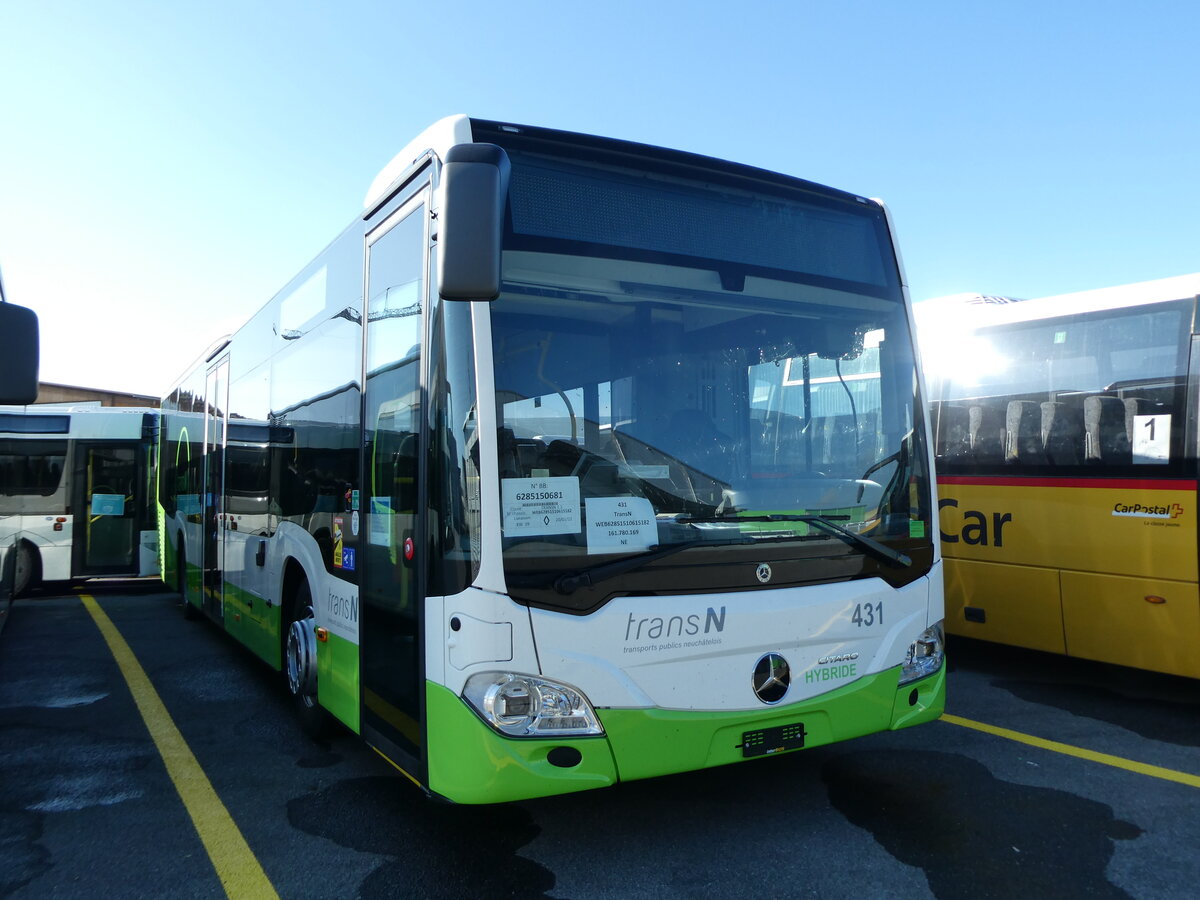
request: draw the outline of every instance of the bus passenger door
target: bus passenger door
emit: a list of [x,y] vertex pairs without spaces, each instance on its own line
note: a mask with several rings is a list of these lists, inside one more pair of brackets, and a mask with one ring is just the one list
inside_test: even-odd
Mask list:
[[72,550],[72,573],[74,577],[104,575],[137,575],[139,562],[139,510],[144,502],[144,485],[139,478],[138,447],[135,443],[91,442],[81,441],[76,445],[73,508],[79,511],[75,519],[77,529]]
[[209,369],[206,386],[204,486],[202,492],[203,543],[202,550],[203,592],[202,601],[206,612],[217,621],[224,621],[224,547],[225,507],[224,490],[229,358],[225,355]]
[[404,754],[393,761],[404,764],[404,755],[419,763],[421,751],[421,712],[424,693],[423,660],[421,641],[423,616],[419,569],[422,538],[418,525],[421,427],[420,374],[426,250],[425,205],[420,197],[401,208],[368,235],[368,273],[366,325],[364,437],[364,504],[367,531],[364,547],[360,634],[363,735],[382,749]]

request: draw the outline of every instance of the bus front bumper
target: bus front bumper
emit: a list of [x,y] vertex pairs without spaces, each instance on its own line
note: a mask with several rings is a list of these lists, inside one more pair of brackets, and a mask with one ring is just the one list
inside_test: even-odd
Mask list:
[[[936,720],[945,709],[946,665],[942,667],[930,676],[898,687],[899,667],[865,677],[813,699],[763,710],[718,712],[653,709],[596,709],[605,730],[605,736],[548,740],[507,738],[491,730],[461,699],[440,685],[426,683],[429,755],[429,790],[457,803],[495,803],[566,793],[611,785],[618,782],[698,770],[841,741]],[[566,747],[575,752],[551,752]]]

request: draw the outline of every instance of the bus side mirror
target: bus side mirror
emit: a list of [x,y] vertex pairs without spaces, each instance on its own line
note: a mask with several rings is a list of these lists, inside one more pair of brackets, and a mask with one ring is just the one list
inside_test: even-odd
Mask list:
[[444,300],[494,300],[500,292],[500,262],[510,165],[505,151],[494,144],[460,144],[448,149],[441,172],[441,208],[439,212],[437,282],[439,294]]
[[38,318],[32,310],[5,302],[0,302],[0,403],[25,405],[35,403],[38,391],[39,345]]

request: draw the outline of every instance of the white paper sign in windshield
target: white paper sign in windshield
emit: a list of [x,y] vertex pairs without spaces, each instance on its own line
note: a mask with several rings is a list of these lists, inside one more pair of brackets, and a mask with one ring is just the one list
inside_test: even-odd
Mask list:
[[508,478],[502,480],[503,532],[506,537],[577,534],[581,531],[579,486],[578,477]]
[[648,499],[639,497],[612,497],[608,498],[588,498],[585,503],[588,554],[643,551],[659,543],[655,514],[652,504]]

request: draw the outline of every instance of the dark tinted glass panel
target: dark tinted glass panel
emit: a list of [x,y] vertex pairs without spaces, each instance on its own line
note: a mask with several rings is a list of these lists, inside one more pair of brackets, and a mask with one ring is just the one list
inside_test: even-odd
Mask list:
[[0,441],[0,492],[7,496],[50,496],[56,492],[61,481],[67,450],[67,442],[63,440],[41,441],[10,441]]
[[435,559],[441,562],[433,567],[430,593],[450,595],[464,590],[477,574],[480,562],[480,540],[479,531],[480,497],[475,406],[475,374],[470,306],[464,303],[440,303],[436,308],[430,345],[431,361],[432,450],[429,504],[436,548]]
[[884,287],[895,285],[895,266],[882,249],[886,234],[882,212],[875,205],[853,205],[793,194],[784,196],[710,183],[697,184],[669,175],[641,171],[631,173],[514,153],[510,205],[514,233],[633,250],[642,255],[653,253],[720,260],[721,268],[739,278],[744,270],[763,270]]
[[423,688],[420,632],[423,613],[417,547],[422,545],[419,485],[423,405],[420,380],[421,344],[425,295],[425,207],[419,205],[369,245],[364,437],[366,534],[360,544],[365,559],[361,642],[364,724],[415,757],[420,749],[420,707]]
[[70,429],[70,417],[66,415],[27,415],[4,413],[0,413],[0,432],[6,432],[20,434],[68,434]]

